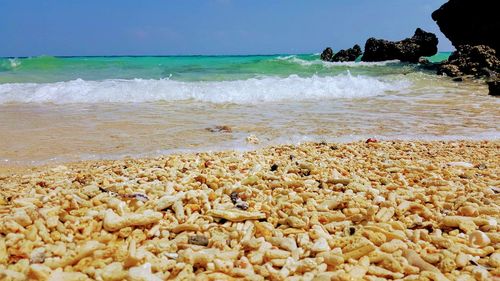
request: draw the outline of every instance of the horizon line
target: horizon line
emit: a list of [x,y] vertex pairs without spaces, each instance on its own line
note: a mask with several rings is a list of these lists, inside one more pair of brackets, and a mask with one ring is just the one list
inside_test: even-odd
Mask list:
[[[316,54],[320,55],[322,52],[316,52],[314,53],[282,53],[260,54],[210,54],[212,55],[204,54],[177,54],[163,55],[155,54],[127,55],[123,54],[115,55],[49,55],[45,54],[41,55],[24,56],[0,56],[1,59],[22,59],[31,58],[46,57],[65,58],[86,57],[90,58],[95,57],[233,57],[256,56],[268,56],[291,55],[312,55]],[[449,50],[443,51],[439,50],[436,54],[441,53],[452,52],[455,50]]]

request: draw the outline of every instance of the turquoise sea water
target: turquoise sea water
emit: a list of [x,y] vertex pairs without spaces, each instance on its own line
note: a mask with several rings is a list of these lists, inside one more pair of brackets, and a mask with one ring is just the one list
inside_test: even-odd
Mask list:
[[[159,57],[55,57],[47,56],[23,58],[0,58],[0,83],[21,83],[34,82],[41,83],[65,81],[78,79],[89,80],[122,79],[169,79],[183,81],[214,81],[237,80],[267,76],[286,77],[290,75],[297,75],[303,77],[308,77],[313,75],[328,76],[340,74],[348,70],[355,75],[378,75],[404,73],[414,69],[419,69],[418,65],[401,64],[397,62],[381,63],[349,63],[325,63],[319,60],[319,54],[305,54],[303,55],[232,56],[181,56]],[[429,61],[438,62],[447,58],[450,53],[444,52],[431,57]]]
[[[453,82],[450,78],[436,75],[434,70],[422,65],[390,61],[369,63],[361,62],[332,63],[320,61],[319,54],[298,55],[242,56],[127,57],[62,57],[0,58],[0,165],[20,165],[102,158],[117,158],[125,156],[150,156],[181,151],[199,151],[229,149],[250,149],[271,144],[296,143],[306,141],[348,141],[374,137],[382,139],[494,139],[500,138],[500,126],[497,121],[500,111],[500,100],[488,96],[484,81]],[[450,53],[440,53],[428,59],[434,63],[447,59]],[[214,128],[223,125],[231,126],[232,133],[217,132]],[[248,137],[260,139],[257,145],[245,141]]]

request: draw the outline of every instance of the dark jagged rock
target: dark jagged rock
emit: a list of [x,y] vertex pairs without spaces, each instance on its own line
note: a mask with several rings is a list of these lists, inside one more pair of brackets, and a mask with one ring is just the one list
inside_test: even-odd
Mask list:
[[437,48],[438,40],[435,34],[423,30],[419,28],[417,28],[413,37],[405,39],[400,41],[394,42],[381,39],[371,38],[368,39],[365,45],[365,51],[361,61],[381,61],[398,59],[404,62],[418,63],[421,56],[431,56],[437,53]]
[[500,79],[498,78],[494,79],[496,80],[489,81],[487,82],[489,89],[489,95],[498,96],[500,96]]
[[332,61],[333,55],[333,50],[329,47],[328,47],[322,52],[321,56],[321,60],[326,61]]
[[365,44],[365,51],[361,60],[364,61],[380,61],[396,59],[398,55],[398,51],[394,42],[389,41],[381,39],[377,39],[372,37],[367,40]]
[[457,77],[463,75],[463,74],[460,70],[460,69],[457,65],[445,63],[445,64],[442,65],[438,67],[437,74],[441,75],[445,75],[451,77]]
[[491,47],[496,50],[497,55],[500,55],[500,41],[499,37],[500,27],[500,18],[498,15],[499,10],[497,0],[451,0],[444,4],[437,10],[432,13],[432,17],[436,22],[442,32],[452,43],[457,48],[462,45],[486,45]]
[[439,63],[435,63],[430,61],[426,58],[420,58],[418,62],[418,67],[419,69],[431,71],[436,72],[438,68],[440,65]]
[[419,28],[417,28],[413,36],[413,37],[405,39],[396,43],[397,46],[400,52],[400,61],[418,62],[421,56],[431,56],[436,54],[438,50],[437,47],[438,43],[438,39],[435,34],[425,31]]
[[431,62],[426,58],[420,58],[418,61],[418,63],[424,65],[429,65],[433,63]]
[[461,45],[450,56],[447,61],[442,64],[438,69],[437,74],[446,74],[447,76],[454,77],[465,75],[473,75],[477,77],[489,77],[494,76],[498,73],[500,73],[500,60],[497,58],[495,50],[485,45],[472,46],[468,45]]
[[355,61],[362,53],[360,46],[356,44],[351,48],[345,50],[341,50],[334,55],[332,59],[333,62],[340,62]]

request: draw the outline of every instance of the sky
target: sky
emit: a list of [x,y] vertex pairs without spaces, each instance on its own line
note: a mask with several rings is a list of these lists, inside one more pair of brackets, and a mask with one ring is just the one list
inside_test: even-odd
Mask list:
[[350,47],[356,43],[362,46],[369,37],[397,40],[412,36],[417,26],[438,35],[440,51],[454,50],[451,44],[444,36],[431,18],[431,13],[442,5],[446,0],[245,0],[13,0],[0,0],[0,56],[7,57],[50,55],[56,56],[99,55],[214,55],[319,53],[328,45],[337,50]]

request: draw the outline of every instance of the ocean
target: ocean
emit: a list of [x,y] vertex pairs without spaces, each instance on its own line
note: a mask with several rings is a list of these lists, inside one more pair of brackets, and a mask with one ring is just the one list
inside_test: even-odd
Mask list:
[[[487,95],[487,88],[482,81],[454,82],[449,78],[438,76],[424,66],[393,61],[369,63],[363,62],[329,63],[319,60],[319,54],[298,55],[238,56],[155,56],[133,57],[62,57],[0,58],[0,165],[30,165],[91,159],[114,159],[128,156],[141,157],[188,151],[207,151],[231,149],[245,150],[267,145],[288,143],[293,144],[310,141],[350,141],[368,138],[441,140],[458,139],[497,139],[500,135],[500,100]],[[434,62],[445,60],[450,53],[440,53],[428,59]],[[215,128],[223,125],[231,127],[231,132],[218,132]],[[258,144],[247,142],[249,135],[259,140]]]

